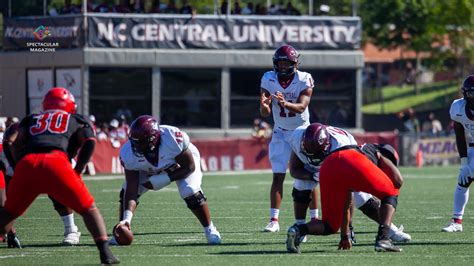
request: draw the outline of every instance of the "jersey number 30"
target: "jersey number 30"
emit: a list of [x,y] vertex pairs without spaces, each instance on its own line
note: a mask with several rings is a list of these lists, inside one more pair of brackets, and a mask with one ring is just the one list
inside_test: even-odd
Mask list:
[[60,134],[66,132],[68,123],[69,121],[70,115],[66,113],[50,113],[49,112],[34,116],[37,120],[36,124],[30,128],[30,133],[33,135],[37,135],[43,133],[47,130],[51,133],[56,134]]

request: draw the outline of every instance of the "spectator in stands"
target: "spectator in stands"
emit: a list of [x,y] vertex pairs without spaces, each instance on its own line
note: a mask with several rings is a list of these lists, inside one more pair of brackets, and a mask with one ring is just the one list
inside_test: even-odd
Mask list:
[[406,112],[399,112],[398,117],[403,121],[404,127],[404,131],[407,132],[417,134],[420,132],[420,123],[417,117],[413,108],[408,108]]
[[265,5],[257,4],[256,9],[256,14],[259,15],[266,15],[268,14],[267,9]]
[[132,118],[132,111],[128,108],[127,103],[125,100],[122,100],[120,103],[120,108],[118,109],[117,110],[114,116],[114,117],[118,117],[118,118],[122,116],[123,115],[125,116],[126,120],[130,121]]
[[254,7],[253,2],[248,2],[246,6],[242,9],[241,14],[244,15],[250,15],[254,14]]
[[119,4],[115,5],[112,10],[113,12],[118,13],[131,13],[130,5],[129,0],[120,0]]
[[89,118],[89,119],[91,122],[95,131],[97,131],[96,120],[95,116],[94,115],[90,115]]
[[163,13],[163,12],[166,7],[166,5],[159,0],[154,0],[153,3],[152,7],[151,8],[150,13]]
[[100,4],[94,8],[93,12],[102,13],[106,13],[111,11],[108,2],[107,4],[107,0],[103,0],[101,4]]
[[221,14],[225,15],[226,13],[227,15],[228,2],[225,0],[223,1],[222,1],[220,10]]
[[240,15],[242,10],[241,11],[241,7],[240,4],[238,0],[235,0],[234,3],[234,7],[232,11],[232,14],[236,15]]
[[430,136],[440,136],[443,130],[443,128],[441,122],[436,118],[434,113],[432,112],[430,112],[428,116],[428,120],[426,120],[423,124],[422,129],[423,133],[424,133]]
[[[87,0],[87,12],[94,12],[94,8],[92,2],[92,0]],[[82,9],[82,5],[80,7],[81,9],[81,13],[84,13],[84,10]]]
[[177,8],[174,0],[169,0],[168,4],[164,11],[164,13],[171,14],[178,14],[179,12],[179,10]]
[[118,137],[120,139],[127,139],[128,137],[129,130],[129,126],[127,123],[126,119],[124,115],[122,115],[119,120],[119,125],[117,129]]
[[301,12],[294,7],[291,2],[288,2],[286,6],[286,8],[284,12],[285,15],[294,15],[298,16],[301,15]]
[[263,121],[259,118],[256,118],[254,119],[252,136],[253,137],[259,140],[266,140],[270,138],[272,133],[272,129],[270,125],[267,122]]
[[60,10],[60,14],[77,14],[81,12],[81,11],[80,7],[73,4],[71,4],[71,0],[65,0],[63,8]]
[[100,127],[97,131],[97,138],[99,141],[106,140],[108,139],[108,135],[109,129],[107,123],[102,123]]
[[145,13],[145,0],[135,0],[135,1],[131,9],[133,13]]
[[189,3],[188,0],[184,0],[183,2],[183,6],[180,8],[179,13],[182,14],[191,14],[193,13],[193,9]]

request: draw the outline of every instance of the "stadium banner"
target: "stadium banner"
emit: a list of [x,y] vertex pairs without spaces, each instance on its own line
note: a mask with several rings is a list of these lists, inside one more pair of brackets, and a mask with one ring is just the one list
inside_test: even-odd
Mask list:
[[245,16],[235,16],[228,18],[222,18],[214,16],[198,16],[194,18],[187,16],[120,16],[108,15],[88,15],[88,37],[87,46],[92,47],[117,48],[148,48],[171,49],[274,49],[283,44],[289,43],[300,49],[328,49],[349,50],[358,49],[361,39],[361,23],[359,18],[353,17],[329,17],[325,18],[311,17],[289,17],[279,18],[268,16],[263,17]]
[[[227,138],[223,139],[196,139],[191,142],[200,150],[202,171],[206,172],[221,171],[237,171],[248,170],[271,169],[271,167],[268,156],[268,145],[270,140],[265,140],[253,138]],[[96,142],[96,148],[92,158],[92,163],[88,165],[88,171],[103,174],[108,173],[119,174],[123,173],[123,169],[121,165],[119,155],[120,149],[120,145],[113,145],[110,140],[101,140]],[[381,132],[375,133],[354,134],[358,143],[384,143],[389,144],[397,148],[398,146],[398,139],[396,134],[392,132]],[[119,143],[123,144],[124,140]]]
[[452,162],[457,163],[459,160],[459,155],[457,149],[455,136],[452,137],[432,138],[420,139],[415,145],[415,149],[417,152],[421,152],[422,157],[425,164],[447,164]]
[[28,50],[32,52],[53,52],[57,49],[62,48],[76,48],[84,46],[83,16],[69,16],[30,17],[23,17],[5,18],[4,25],[3,50]]

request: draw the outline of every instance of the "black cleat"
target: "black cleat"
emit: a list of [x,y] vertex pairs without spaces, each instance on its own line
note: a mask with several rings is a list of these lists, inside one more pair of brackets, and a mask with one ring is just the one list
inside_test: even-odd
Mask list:
[[377,239],[375,243],[375,251],[380,252],[401,252],[402,250],[402,249],[394,245],[390,239]]
[[15,233],[11,232],[10,231],[7,235],[7,242],[8,248],[17,248],[22,249],[21,244],[18,238]]
[[118,264],[120,263],[119,259],[114,256],[114,255],[110,253],[110,254],[100,253],[101,264],[106,265],[114,264]]
[[351,224],[349,228],[350,230],[349,240],[350,240],[352,245],[353,245],[357,243],[355,233]]
[[296,224],[295,224],[288,229],[287,236],[286,244],[287,246],[287,251],[290,253],[301,253],[300,247],[300,243],[301,237],[299,230]]

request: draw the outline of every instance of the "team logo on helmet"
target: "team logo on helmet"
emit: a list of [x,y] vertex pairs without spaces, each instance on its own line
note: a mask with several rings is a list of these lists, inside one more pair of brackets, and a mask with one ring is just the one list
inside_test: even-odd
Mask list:
[[[297,69],[298,65],[299,55],[295,48],[289,45],[283,45],[275,51],[273,58],[273,62],[274,70],[280,78],[287,78],[293,75]],[[283,62],[287,62],[287,65],[281,66],[278,62]]]

